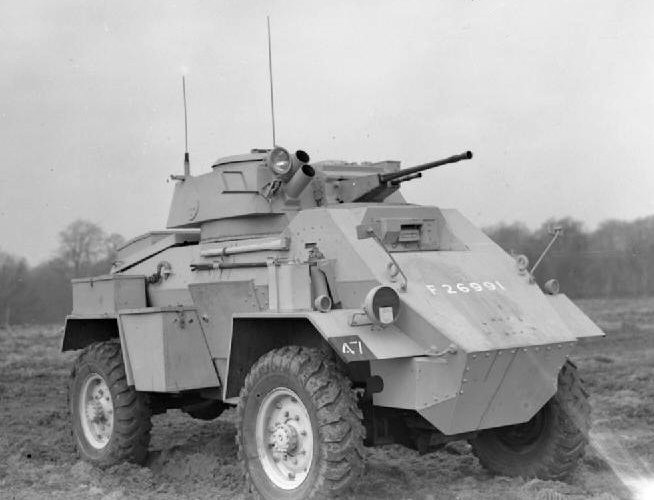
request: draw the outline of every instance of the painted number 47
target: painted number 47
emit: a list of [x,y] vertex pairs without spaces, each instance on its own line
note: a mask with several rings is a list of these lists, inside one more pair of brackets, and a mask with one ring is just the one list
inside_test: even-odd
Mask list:
[[342,353],[352,355],[363,355],[363,350],[361,341],[350,341],[348,342],[342,342]]

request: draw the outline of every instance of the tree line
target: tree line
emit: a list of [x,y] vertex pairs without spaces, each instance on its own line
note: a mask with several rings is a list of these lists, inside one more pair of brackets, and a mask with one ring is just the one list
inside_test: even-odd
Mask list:
[[115,258],[117,250],[125,241],[120,234],[107,234],[97,224],[84,220],[75,220],[59,233],[59,245],[54,257],[34,267],[29,267],[25,259],[0,251],[0,325],[39,323],[61,323],[72,308],[72,292],[71,279],[108,273]]
[[[573,298],[602,297],[628,297],[654,295],[654,215],[629,222],[611,220],[604,222],[594,231],[586,231],[580,221],[570,218],[548,220],[533,232],[524,223],[500,224],[483,229],[489,236],[509,253],[526,255],[533,265],[552,238],[551,229],[561,227],[563,232],[535,272],[537,282],[542,283],[551,278],[559,279],[562,291]],[[124,238],[117,234],[106,234],[100,226],[86,220],[76,220],[59,233],[59,246],[53,258],[31,268],[25,259],[0,251],[0,325],[61,322],[72,309],[71,279],[108,273]]]
[[537,282],[541,284],[553,277],[559,281],[562,292],[573,298],[610,297],[629,297],[654,295],[654,215],[629,222],[611,220],[603,222],[593,231],[584,230],[583,223],[572,218],[554,219],[547,221],[535,231],[530,231],[523,223],[501,224],[485,228],[485,232],[509,253],[524,254],[529,258],[531,268],[552,238],[551,230],[557,226],[563,228],[563,234],[554,244],[534,273]]

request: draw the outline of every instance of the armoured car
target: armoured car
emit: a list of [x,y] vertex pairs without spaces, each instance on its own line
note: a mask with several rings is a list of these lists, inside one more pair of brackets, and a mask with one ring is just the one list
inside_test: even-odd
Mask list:
[[110,274],[73,280],[73,311],[66,321],[63,351],[81,350],[70,375],[69,402],[75,444],[83,458],[102,467],[125,459],[142,463],[147,457],[152,415],[177,407],[197,419],[213,419],[229,408],[237,408],[239,457],[250,492],[261,498],[287,499],[320,497],[343,491],[362,474],[364,446],[398,443],[427,453],[452,440],[468,440],[482,465],[497,474],[564,479],[582,456],[589,424],[587,395],[569,356],[579,338],[603,334],[551,281],[540,289],[525,259],[509,255],[456,210],[407,203],[400,192],[401,183],[416,179],[432,168],[473,158],[470,152],[401,170],[399,162],[353,163],[338,161],[311,162],[308,153],[276,147],[218,159],[207,173],[177,175],[166,229],[137,236],[122,247]]

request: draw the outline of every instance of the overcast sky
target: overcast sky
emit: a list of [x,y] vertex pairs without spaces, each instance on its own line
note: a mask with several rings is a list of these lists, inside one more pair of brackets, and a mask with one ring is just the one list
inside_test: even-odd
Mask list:
[[0,4],[0,143],[2,156],[0,202],[0,249],[24,256],[33,264],[54,255],[58,231],[76,218],[86,218],[128,238],[165,225],[172,188],[168,175],[181,172],[183,152],[182,70],[187,67],[192,171],[206,172],[215,158],[271,145],[265,17],[271,15],[278,143],[291,149],[304,148],[316,159],[376,160],[395,159],[408,166],[472,149],[476,159],[433,171],[406,185],[404,192],[409,201],[457,208],[478,225],[519,220],[534,228],[549,217],[570,215],[584,221],[590,230],[606,218],[629,219],[654,214],[654,175],[650,152],[654,137],[654,2],[642,1],[374,1],[274,1],[50,1],[3,0]]

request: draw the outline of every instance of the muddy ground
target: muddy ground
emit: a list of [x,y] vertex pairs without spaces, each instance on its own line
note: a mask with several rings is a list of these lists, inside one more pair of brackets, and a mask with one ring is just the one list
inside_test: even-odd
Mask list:
[[[65,386],[74,354],[60,354],[61,327],[27,327],[0,331],[0,499],[52,498],[117,500],[127,498],[188,499],[245,499],[240,469],[236,462],[234,414],[229,411],[213,423],[196,421],[176,410],[155,417],[150,457],[146,467],[123,464],[104,471],[98,470],[77,459],[68,433]],[[482,469],[466,444],[453,444],[438,452],[422,456],[396,445],[367,450],[367,469],[363,479],[348,497],[366,499],[526,499],[549,500],[590,498],[599,500],[638,498],[624,483],[648,476],[654,478],[654,302],[654,298],[634,300],[587,300],[578,304],[609,333],[606,339],[584,341],[578,346],[574,357],[592,395],[593,415],[592,441],[582,465],[568,483],[491,476]]]

